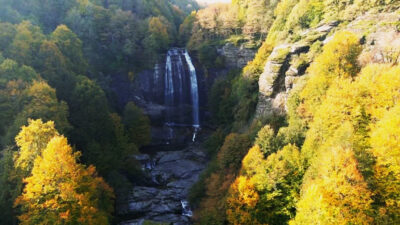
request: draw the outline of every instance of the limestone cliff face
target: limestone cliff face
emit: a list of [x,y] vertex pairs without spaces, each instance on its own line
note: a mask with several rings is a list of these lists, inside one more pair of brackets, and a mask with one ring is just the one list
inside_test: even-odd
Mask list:
[[292,44],[287,43],[279,45],[274,48],[265,65],[264,70],[259,79],[259,99],[256,110],[256,117],[267,116],[273,113],[281,114],[285,113],[286,109],[285,105],[288,94],[299,77],[305,74],[306,70],[313,59],[306,55],[310,50],[311,46],[318,41],[322,44],[331,30],[339,25],[339,21],[335,21],[328,24],[324,24],[316,28],[305,31],[302,35],[308,37]]
[[256,110],[256,117],[264,117],[273,114],[286,114],[286,101],[291,89],[296,85],[299,78],[307,73],[307,69],[317,54],[311,51],[313,46],[317,45],[321,47],[331,40],[336,32],[342,30],[347,30],[359,35],[360,41],[364,46],[363,52],[360,56],[360,65],[363,66],[363,60],[368,60],[369,62],[384,63],[398,61],[399,59],[398,53],[400,49],[400,34],[398,30],[399,17],[397,12],[390,13],[368,13],[359,17],[352,21],[346,23],[344,22],[335,21],[321,25],[315,28],[306,30],[300,34],[300,40],[294,43],[284,43],[279,45],[274,48],[265,65],[264,70],[259,79],[259,98]]
[[220,55],[224,56],[225,60],[226,67],[231,69],[234,68],[242,68],[246,66],[248,62],[252,60],[257,52],[253,49],[246,48],[242,45],[238,47],[234,45],[231,43],[227,43],[221,48],[217,49],[219,55]]

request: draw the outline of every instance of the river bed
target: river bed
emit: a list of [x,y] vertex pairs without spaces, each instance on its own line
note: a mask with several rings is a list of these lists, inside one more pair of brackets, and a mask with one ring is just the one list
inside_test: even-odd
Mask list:
[[140,163],[149,180],[146,185],[141,186],[139,185],[134,187],[124,201],[119,203],[117,207],[118,214],[133,218],[119,224],[123,225],[140,225],[146,220],[169,223],[176,225],[184,225],[191,224],[191,220],[192,212],[187,200],[189,189],[194,184],[205,167],[207,159],[205,154],[200,144],[193,143],[182,150],[172,151],[161,151],[150,154],[146,154],[136,155],[135,157]]

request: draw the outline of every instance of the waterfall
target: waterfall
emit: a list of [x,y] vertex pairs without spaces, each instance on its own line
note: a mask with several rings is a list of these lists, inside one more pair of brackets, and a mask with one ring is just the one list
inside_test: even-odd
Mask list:
[[184,102],[183,87],[183,79],[182,75],[184,75],[185,71],[183,65],[182,59],[180,55],[179,54],[179,58],[177,64],[178,70],[177,68],[179,83],[178,82],[179,88],[178,87],[179,92],[179,104],[181,104],[181,106]]
[[198,89],[197,76],[195,68],[187,51],[186,49],[184,56],[185,54],[186,61],[189,67],[190,76],[191,90],[192,107],[193,123],[193,127],[198,128],[200,127],[199,120],[199,100]]
[[171,56],[172,52],[168,52],[167,55],[166,63],[165,76],[165,92],[164,90],[165,98],[165,106],[167,107],[166,112],[166,121],[167,123],[170,122],[171,116],[171,108],[174,104],[174,91],[172,67]]
[[[194,143],[198,130],[200,129],[199,112],[199,101],[198,84],[196,70],[187,50],[178,48],[172,48],[167,53],[165,69],[165,75],[164,104],[166,109],[165,124],[168,128],[189,126],[194,128],[192,140]],[[173,132],[172,132],[171,138],[172,140]]]

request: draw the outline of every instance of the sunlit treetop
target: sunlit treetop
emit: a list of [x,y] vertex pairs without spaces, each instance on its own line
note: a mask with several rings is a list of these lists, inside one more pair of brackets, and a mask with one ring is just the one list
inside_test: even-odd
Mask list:
[[28,120],[29,126],[23,126],[20,132],[15,139],[16,143],[19,148],[15,161],[15,166],[20,169],[24,171],[29,173],[33,167],[34,160],[39,156],[46,147],[49,141],[54,137],[59,135],[57,131],[54,126],[54,121],[49,121],[45,123],[40,119],[36,120]]

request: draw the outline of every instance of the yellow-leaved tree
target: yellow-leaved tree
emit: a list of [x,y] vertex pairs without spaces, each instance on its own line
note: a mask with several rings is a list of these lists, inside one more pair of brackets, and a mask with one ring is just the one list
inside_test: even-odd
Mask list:
[[[66,138],[62,136],[54,136],[43,151],[35,160],[31,176],[25,179],[26,185],[22,195],[17,198],[15,205],[20,206],[23,213],[18,217],[22,224],[82,224],[86,225],[99,224],[109,224],[111,215],[113,208],[112,200],[113,196],[113,191],[96,172],[95,168],[92,166],[87,167],[77,162],[80,152],[74,152],[68,143]],[[35,139],[40,137],[31,136]]]
[[258,145],[252,147],[244,158],[242,164],[241,174],[230,187],[229,194],[227,200],[227,215],[228,221],[232,224],[287,224],[287,221],[294,217],[295,213],[295,205],[299,198],[300,187],[304,171],[304,163],[297,147],[290,144],[275,153],[270,154],[267,158],[264,158],[264,154]]
[[350,78],[355,76],[359,71],[359,67],[357,63],[357,59],[362,50],[359,39],[355,34],[345,31],[337,33],[323,48],[323,53],[316,58],[308,70],[309,73],[307,82],[304,88],[300,93],[300,97],[303,102],[301,106],[301,110],[306,118],[312,118],[315,111],[323,101],[325,97],[325,95],[335,78]]
[[59,135],[56,129],[53,121],[49,121],[45,123],[40,119],[36,120],[28,120],[28,126],[23,126],[20,132],[15,139],[16,143],[19,148],[15,158],[15,167],[21,170],[24,176],[28,176],[32,170],[34,161],[41,153],[46,147],[49,141],[55,136]]
[[308,177],[304,182],[300,201],[297,204],[297,211],[295,219],[290,221],[290,225],[329,224],[371,224],[372,218],[367,214],[371,209],[371,199],[372,193],[368,190],[367,185],[357,167],[358,163],[355,157],[352,149],[341,146],[339,147],[333,147],[322,154],[318,158],[316,165],[306,173],[315,173],[315,176]]
[[371,150],[376,159],[376,163],[374,167],[374,171],[376,187],[376,198],[379,204],[377,222],[380,224],[400,224],[400,116],[400,105],[397,105],[386,113],[382,120],[378,123],[376,128],[371,135]]

